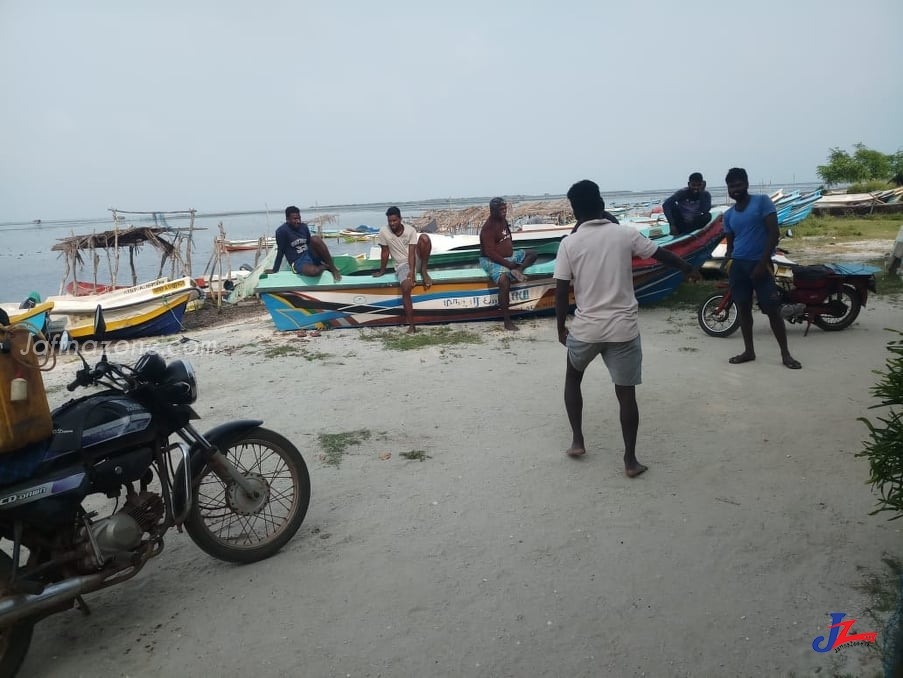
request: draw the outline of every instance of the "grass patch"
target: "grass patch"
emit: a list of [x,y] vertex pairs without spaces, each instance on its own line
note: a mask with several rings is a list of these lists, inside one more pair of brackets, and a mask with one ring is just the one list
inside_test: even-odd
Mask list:
[[266,358],[276,358],[294,356],[301,357],[309,361],[324,360],[333,357],[333,354],[322,352],[309,350],[306,346],[289,344],[266,347],[261,354]]
[[870,606],[864,613],[870,620],[873,627],[865,630],[880,630],[875,646],[883,662],[887,663],[890,653],[893,653],[893,663],[903,662],[903,620],[897,619],[897,627],[887,627],[888,622],[900,605],[899,601],[901,576],[903,576],[903,563],[891,556],[881,558],[886,568],[879,573],[864,572],[863,582],[853,587],[869,596]]
[[[841,239],[895,240],[900,227],[900,218],[890,218],[885,215],[866,215],[858,217],[810,216],[800,223],[791,227],[794,237],[827,237]],[[790,243],[785,241],[781,244],[791,248]]]
[[319,457],[326,465],[338,467],[347,448],[353,445],[358,445],[371,438],[371,431],[362,429],[354,431],[332,434],[322,433],[318,435],[318,441],[324,453]]
[[400,456],[408,460],[416,460],[422,462],[432,457],[422,450],[412,450],[414,451],[400,453]]
[[361,339],[365,341],[381,341],[385,350],[413,350],[433,346],[446,346],[464,344],[478,344],[483,343],[482,337],[476,333],[461,329],[453,329],[444,325],[443,327],[421,328],[415,334],[408,334],[402,330],[376,330],[361,334]]

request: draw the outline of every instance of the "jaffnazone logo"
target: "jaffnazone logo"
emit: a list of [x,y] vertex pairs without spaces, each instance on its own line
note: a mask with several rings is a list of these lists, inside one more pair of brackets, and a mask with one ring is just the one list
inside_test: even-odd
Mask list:
[[831,633],[826,637],[821,635],[812,641],[812,648],[817,652],[839,651],[842,646],[855,645],[867,645],[874,642],[877,637],[877,633],[873,632],[854,634],[850,633],[851,628],[857,619],[843,620],[847,613],[830,613],[832,624],[827,627]]
[[22,356],[31,353],[40,356],[58,351],[68,351],[72,349],[84,353],[92,353],[99,350],[105,350],[107,354],[120,355],[132,355],[137,358],[148,352],[155,352],[164,357],[171,357],[212,355],[218,352],[217,341],[201,341],[197,340],[179,341],[168,344],[160,344],[134,340],[130,341],[122,340],[110,342],[101,342],[91,339],[81,341],[70,339],[65,344],[60,341],[60,337],[56,336],[49,340],[37,340],[30,334],[25,346],[21,350]]

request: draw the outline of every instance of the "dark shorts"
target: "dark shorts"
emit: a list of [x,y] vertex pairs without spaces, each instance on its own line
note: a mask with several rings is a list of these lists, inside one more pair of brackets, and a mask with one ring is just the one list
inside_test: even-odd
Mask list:
[[323,263],[319,258],[315,257],[308,251],[303,254],[290,265],[292,271],[299,275],[302,275],[302,268],[305,263],[308,263],[319,266]]
[[759,305],[763,310],[772,309],[781,305],[782,297],[774,278],[773,271],[769,270],[768,274],[755,281],[752,276],[753,272],[759,261],[739,260],[734,259],[731,263],[729,274],[729,284],[733,300],[740,304],[751,304],[754,291]]

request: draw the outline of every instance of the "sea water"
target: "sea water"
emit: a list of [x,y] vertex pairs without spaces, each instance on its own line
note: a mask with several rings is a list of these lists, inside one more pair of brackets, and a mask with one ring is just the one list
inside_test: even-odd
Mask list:
[[[43,298],[60,293],[67,262],[53,247],[61,239],[76,235],[87,235],[112,230],[114,221],[109,217],[32,222],[0,222],[0,302],[22,302],[34,291]],[[196,277],[208,272],[220,223],[229,240],[254,239],[272,234],[284,220],[283,212],[240,212],[195,214],[190,272]],[[302,208],[302,220],[311,220],[320,215],[334,215],[338,221],[323,226],[328,231],[356,228],[360,225],[378,227],[386,223],[385,210],[387,206],[373,204]],[[403,218],[413,218],[430,209],[460,208],[488,204],[489,197],[465,198],[399,203]],[[160,253],[147,243],[135,255],[136,282],[145,282],[161,275],[172,275],[171,261],[160,272]],[[672,189],[641,192],[602,192],[608,205],[656,203],[671,195]],[[140,215],[125,215],[124,225],[147,227],[166,225],[186,230],[190,224],[187,217]],[[326,243],[333,254],[359,254],[368,252],[373,242],[345,242],[342,238],[326,237]],[[238,269],[243,265],[253,266],[255,251],[230,253],[224,268]],[[120,251],[117,284],[132,285],[128,249]],[[751,192],[771,193],[781,187],[787,193],[794,191],[806,192],[817,188],[818,184],[793,184],[795,185],[751,187]],[[97,250],[97,282],[106,284],[110,279],[107,252]],[[94,281],[91,251],[82,251],[83,264],[78,270],[78,280],[86,282]],[[510,200],[521,203],[533,200],[556,200],[564,195],[521,196]],[[727,197],[722,187],[710,188],[715,206],[727,202]]]

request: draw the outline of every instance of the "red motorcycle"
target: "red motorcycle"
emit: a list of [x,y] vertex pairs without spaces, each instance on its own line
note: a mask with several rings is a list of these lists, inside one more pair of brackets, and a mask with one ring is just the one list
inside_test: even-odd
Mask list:
[[[807,266],[777,263],[775,271],[775,279],[782,296],[781,315],[791,323],[807,323],[804,337],[813,323],[825,331],[840,331],[850,326],[857,318],[862,307],[866,305],[869,291],[876,292],[876,281],[875,274],[879,269],[863,264],[822,264]],[[736,331],[740,324],[738,309],[734,302],[727,282],[720,282],[716,285],[721,289],[703,301],[697,312],[698,323],[704,332],[715,337],[727,337]]]

